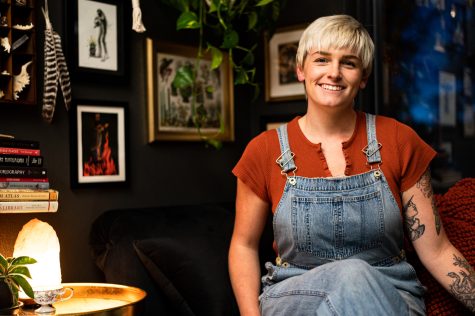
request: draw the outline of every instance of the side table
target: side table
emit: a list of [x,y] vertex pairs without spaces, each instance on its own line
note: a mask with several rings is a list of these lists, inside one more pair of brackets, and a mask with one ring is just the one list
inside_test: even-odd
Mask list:
[[111,315],[118,316],[120,315],[135,316],[139,315],[142,308],[142,302],[146,296],[146,292],[139,288],[115,284],[99,283],[63,283],[62,285],[73,289],[74,293],[70,299],[52,304],[56,310],[54,313],[44,314],[39,314],[35,312],[36,306],[29,306],[25,304],[18,315],[30,316],[31,315],[91,315],[102,316]]

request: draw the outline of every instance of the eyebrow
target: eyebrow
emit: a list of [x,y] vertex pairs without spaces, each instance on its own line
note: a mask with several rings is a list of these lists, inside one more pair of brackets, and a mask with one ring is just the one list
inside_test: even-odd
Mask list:
[[[312,54],[310,55],[318,54],[326,56],[330,56],[331,54],[331,53],[324,51],[316,51]],[[343,55],[343,58],[352,59],[356,59],[360,60],[361,59],[358,56],[354,55],[349,54],[351,55]]]

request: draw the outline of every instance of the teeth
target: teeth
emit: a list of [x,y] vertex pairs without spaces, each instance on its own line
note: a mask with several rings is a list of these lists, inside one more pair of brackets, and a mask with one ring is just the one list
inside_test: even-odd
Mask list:
[[321,87],[327,90],[338,91],[342,90],[343,88],[340,86],[336,86],[324,84],[322,84]]

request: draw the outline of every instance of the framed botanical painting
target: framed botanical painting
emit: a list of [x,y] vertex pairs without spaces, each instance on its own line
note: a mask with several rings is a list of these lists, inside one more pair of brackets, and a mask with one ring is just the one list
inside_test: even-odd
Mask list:
[[[170,141],[198,141],[206,137],[210,137],[225,141],[234,141],[234,128],[233,79],[227,55],[223,53],[222,63],[218,68],[212,69],[211,56],[205,55],[197,61],[197,48],[189,47],[147,39],[146,43],[147,77],[148,142],[165,140]],[[188,80],[193,84],[183,87],[176,83],[182,80]],[[193,73],[195,74],[193,83]]]
[[73,104],[71,124],[71,183],[73,188],[80,187],[103,184],[125,184],[127,180],[126,133],[126,104],[119,102],[112,102],[84,100],[74,100]]
[[125,59],[126,48],[124,42],[125,38],[124,31],[124,24],[127,20],[124,14],[123,1],[103,0],[68,0],[65,6],[68,19],[68,31],[69,63],[73,76],[83,79],[107,80],[111,81],[124,79],[126,66]]
[[299,40],[304,30],[305,26],[296,26],[285,28],[277,29],[271,38],[267,36],[265,40],[266,84],[265,91],[266,101],[275,101],[296,100],[305,98],[305,93],[303,83],[299,82],[296,73],[296,56]]

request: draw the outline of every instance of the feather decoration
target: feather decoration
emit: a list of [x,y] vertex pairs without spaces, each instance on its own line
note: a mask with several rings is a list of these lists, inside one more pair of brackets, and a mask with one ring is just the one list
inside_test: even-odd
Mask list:
[[53,29],[49,17],[47,0],[45,0],[45,8],[47,9],[42,8],[43,14],[46,22],[45,33],[44,56],[45,60],[44,65],[44,85],[43,102],[42,117],[51,124],[54,114],[58,89],[58,81],[63,95],[65,108],[69,110],[71,102],[71,83],[66,61],[62,51],[61,40],[60,36]]

